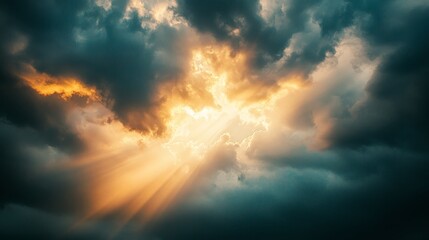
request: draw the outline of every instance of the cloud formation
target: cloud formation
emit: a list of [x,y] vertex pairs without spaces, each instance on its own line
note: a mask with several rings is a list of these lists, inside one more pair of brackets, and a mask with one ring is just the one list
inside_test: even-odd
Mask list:
[[[414,0],[404,3],[400,1],[298,0],[160,1],[114,0],[26,1],[4,1],[0,3],[0,190],[0,239],[107,239],[315,239],[360,239],[364,238],[425,239],[428,234],[427,207],[429,193],[427,172],[429,168],[427,145],[429,136],[427,106],[429,63],[429,34],[424,23],[429,22],[429,5],[426,1]],[[36,224],[25,224],[27,218]]]

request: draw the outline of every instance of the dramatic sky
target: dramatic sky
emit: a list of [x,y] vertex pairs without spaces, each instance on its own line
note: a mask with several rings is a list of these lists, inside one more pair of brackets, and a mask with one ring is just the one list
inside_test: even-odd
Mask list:
[[116,239],[120,240],[251,239],[427,239],[429,232],[429,0],[157,0],[3,0],[0,6],[0,239]]

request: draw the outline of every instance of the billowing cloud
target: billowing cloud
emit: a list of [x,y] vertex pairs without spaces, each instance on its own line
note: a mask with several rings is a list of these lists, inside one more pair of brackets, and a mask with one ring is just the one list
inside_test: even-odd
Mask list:
[[429,70],[426,23],[429,19],[429,3],[420,0],[402,1],[297,0],[163,1],[111,0],[41,1],[0,2],[0,187],[0,238],[9,239],[195,239],[361,239],[366,238],[425,239],[428,234],[426,203],[429,199],[427,172],[428,115],[426,110]]

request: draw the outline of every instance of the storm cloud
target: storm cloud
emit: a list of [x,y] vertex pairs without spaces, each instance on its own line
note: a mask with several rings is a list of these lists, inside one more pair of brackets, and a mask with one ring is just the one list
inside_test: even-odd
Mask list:
[[429,35],[426,24],[429,20],[429,5],[427,1],[275,0],[164,1],[112,0],[35,1],[24,0],[0,2],[0,212],[0,238],[5,239],[313,239],[426,239],[428,235],[429,167],[427,145],[429,141],[428,115]]

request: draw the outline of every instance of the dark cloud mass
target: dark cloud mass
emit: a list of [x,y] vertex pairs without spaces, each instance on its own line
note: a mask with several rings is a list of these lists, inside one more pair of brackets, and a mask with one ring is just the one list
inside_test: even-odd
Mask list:
[[[328,160],[339,162],[331,166],[321,167],[324,156],[314,156],[290,164],[291,168],[279,171],[275,181],[266,180],[258,183],[247,181],[245,187],[238,191],[226,193],[222,198],[213,197],[208,206],[187,206],[193,214],[190,214],[184,210],[169,218],[157,229],[157,233],[165,238],[186,239],[194,237],[209,239],[311,239],[315,238],[322,239],[342,238],[347,239],[377,238],[400,239],[425,239],[427,235],[427,207],[425,206],[429,196],[426,184],[427,159],[418,155],[396,152],[392,154],[390,149],[369,149],[361,153],[351,152],[343,153],[341,157]],[[351,179],[347,176],[334,177],[331,171],[356,176]],[[161,231],[166,228],[178,230],[171,234]],[[259,185],[258,189],[251,188],[255,184]],[[184,217],[189,221],[183,221]],[[194,223],[190,227],[189,222]]]
[[360,105],[353,109],[351,118],[341,120],[330,137],[336,145],[343,145],[356,146],[374,143],[378,143],[422,150],[427,148],[429,133],[427,122],[429,116],[425,110],[425,105],[429,100],[426,93],[429,89],[427,78],[429,71],[429,63],[427,59],[429,49],[426,43],[429,39],[424,27],[421,23],[429,20],[429,6],[409,10],[401,16],[401,23],[393,23],[386,20],[390,18],[386,9],[372,14],[367,22],[362,22],[362,33],[371,45],[368,51],[373,52],[380,48],[391,48],[392,50],[382,56],[382,61],[367,87],[368,97]]
[[[151,25],[144,24],[155,20],[155,15],[146,15],[128,6],[134,1],[112,0],[108,8],[100,7],[100,1],[78,0],[55,1],[51,0],[0,1],[0,239],[338,239],[374,239],[423,240],[429,237],[429,151],[429,113],[427,105],[429,101],[429,2],[424,0],[399,1],[335,0],[260,0],[178,0],[168,8],[174,19]],[[91,148],[71,125],[69,111],[90,101],[81,96],[66,100],[58,94],[42,95],[25,83],[19,74],[30,65],[39,72],[55,77],[72,77],[97,90],[102,102],[126,128],[148,136],[163,136],[167,131],[166,117],[160,111],[167,98],[158,96],[159,87],[166,83],[177,84],[186,77],[194,45],[204,46],[205,42],[228,45],[231,49],[231,59],[244,52],[247,57],[245,73],[275,86],[281,77],[299,75],[306,86],[312,84],[317,70],[324,67],[327,60],[335,58],[339,44],[350,32],[363,43],[361,55],[374,64],[374,70],[362,91],[358,95],[342,86],[334,87],[320,96],[308,97],[297,109],[278,109],[294,113],[272,132],[281,132],[284,127],[292,127],[299,131],[315,132],[325,145],[315,150],[309,148],[307,143],[290,143],[282,139],[257,139],[259,132],[239,145],[226,136],[215,143],[205,156],[208,160],[195,175],[195,180],[163,214],[143,226],[135,219],[112,236],[111,229],[116,228],[115,216],[98,217],[76,228],[75,224],[87,210],[89,199],[85,186],[89,179],[80,169],[54,168],[61,161],[72,162]],[[339,102],[337,111],[329,112],[329,128],[321,133],[314,116],[333,97]],[[236,179],[237,186],[223,188],[212,181],[221,174]],[[244,155],[257,162],[255,167],[247,167],[237,159]],[[352,84],[352,76],[341,75],[344,85]],[[246,144],[253,148],[243,153],[236,150]],[[153,2],[142,1],[147,11]],[[265,151],[278,146],[286,151]],[[243,177],[255,171],[257,176]]]
[[[124,19],[125,9],[128,1],[114,1],[112,9],[107,12],[90,1],[67,1],[63,3],[52,1],[37,3],[30,1],[2,3],[4,25],[13,33],[19,34],[28,40],[28,45],[24,51],[14,58],[33,64],[36,69],[56,76],[61,75],[69,75],[77,77],[89,84],[97,86],[118,116],[129,127],[146,132],[162,133],[163,129],[162,122],[155,120],[153,124],[143,121],[135,121],[132,115],[137,115],[143,118],[156,118],[150,110],[156,85],[163,81],[171,80],[180,76],[186,57],[186,51],[177,49],[175,44],[180,41],[180,33],[176,29],[166,26],[162,26],[152,32],[138,25],[141,20],[135,12],[128,18]],[[162,52],[167,55],[174,55],[182,59],[173,63],[163,62],[156,62],[155,54]],[[165,42],[164,38],[171,40]]]
[[[306,75],[314,69],[316,65],[324,60],[327,54],[332,54],[342,29],[350,25],[352,16],[348,16],[350,10],[348,3],[338,2],[339,3],[323,2],[318,0],[300,1],[285,1],[286,10],[277,5],[272,16],[266,20],[260,16],[261,6],[258,1],[204,1],[180,0],[178,3],[177,12],[190,22],[194,27],[203,32],[208,32],[214,35],[219,40],[229,42],[234,48],[245,49],[251,52],[251,65],[257,68],[262,68],[268,64],[286,57],[285,67],[284,71],[297,74],[301,72]],[[289,57],[284,56],[284,49],[291,45],[291,40],[294,36],[298,38],[302,46],[291,53]],[[321,33],[316,35],[305,36],[310,30],[311,21],[315,21],[320,25]]]

